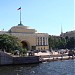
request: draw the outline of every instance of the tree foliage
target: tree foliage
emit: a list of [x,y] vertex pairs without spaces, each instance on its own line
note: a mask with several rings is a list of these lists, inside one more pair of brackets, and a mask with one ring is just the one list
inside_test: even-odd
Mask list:
[[12,50],[16,50],[19,49],[17,50],[21,49],[21,44],[19,40],[18,41],[18,37],[17,39],[16,37],[4,34],[3,34],[1,35],[0,36],[0,50],[4,51],[4,50],[8,52],[11,52]]
[[63,37],[50,36],[49,37],[49,48],[52,49],[50,48],[55,49],[63,49],[68,48],[66,49],[71,49],[75,48],[75,38],[74,37],[70,37],[70,39],[67,35],[65,38]]

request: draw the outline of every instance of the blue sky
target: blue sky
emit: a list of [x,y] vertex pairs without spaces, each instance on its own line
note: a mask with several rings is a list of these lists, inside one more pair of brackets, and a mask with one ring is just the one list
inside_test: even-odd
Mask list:
[[23,25],[27,26],[31,26],[29,27],[36,29],[38,32],[47,33],[51,35],[60,35],[61,31],[61,26],[62,24],[62,28],[63,32],[65,32],[69,31],[74,30],[74,0],[0,0],[0,30],[5,29],[3,30],[8,30],[13,26],[17,26],[19,23],[19,10],[17,10],[21,5],[22,11],[22,21]]

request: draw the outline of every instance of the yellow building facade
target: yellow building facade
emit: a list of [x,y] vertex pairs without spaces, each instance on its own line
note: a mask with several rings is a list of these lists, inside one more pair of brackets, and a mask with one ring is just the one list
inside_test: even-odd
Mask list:
[[26,26],[20,25],[16,26],[14,26],[8,31],[0,31],[0,34],[5,34],[12,35],[18,37],[19,40],[21,40],[21,42],[24,48],[27,48],[29,50],[49,50],[48,40],[48,36],[50,36],[46,33],[37,33],[35,29],[30,29]]

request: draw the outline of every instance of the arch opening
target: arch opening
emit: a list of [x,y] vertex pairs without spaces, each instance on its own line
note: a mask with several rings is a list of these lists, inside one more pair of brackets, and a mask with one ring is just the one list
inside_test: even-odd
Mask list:
[[28,50],[29,50],[29,46],[27,42],[25,41],[20,42],[22,43],[22,47],[27,49]]

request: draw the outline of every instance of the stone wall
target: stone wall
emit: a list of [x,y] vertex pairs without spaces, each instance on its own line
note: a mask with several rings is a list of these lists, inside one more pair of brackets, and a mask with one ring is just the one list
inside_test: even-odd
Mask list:
[[0,65],[6,65],[14,63],[13,62],[13,57],[3,52],[0,52]]
[[7,54],[8,53],[0,52],[0,65],[9,65],[22,64],[26,64],[35,63],[39,63],[40,61],[39,60],[39,56],[34,56],[22,57],[13,57]]
[[35,63],[39,63],[40,61],[39,60],[39,56],[31,56],[27,57],[14,57],[13,60],[13,64],[28,64]]

